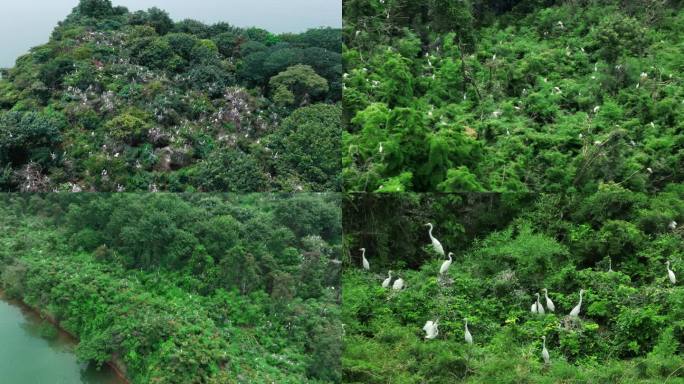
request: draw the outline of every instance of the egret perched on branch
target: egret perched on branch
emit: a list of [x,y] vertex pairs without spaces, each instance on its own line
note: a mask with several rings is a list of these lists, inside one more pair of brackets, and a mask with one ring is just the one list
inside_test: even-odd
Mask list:
[[436,338],[439,332],[438,329],[438,319],[434,321],[434,322],[430,320],[427,321],[422,329],[426,332],[425,339],[432,339]]
[[366,249],[364,248],[360,248],[360,250],[362,253],[362,263],[363,267],[365,270],[369,270],[370,268],[369,263],[365,256],[365,253]]
[[547,288],[543,288],[543,291],[545,296],[547,309],[551,312],[555,312],[555,306],[551,299],[548,296],[548,292]]
[[473,338],[468,328],[468,322],[467,318],[464,318],[465,324],[464,337],[465,341],[469,344],[473,344]]
[[402,278],[398,278],[393,284],[392,288],[394,289],[392,290],[402,290],[404,287],[404,281]]
[[441,243],[432,234],[433,229],[433,225],[432,223],[428,223],[425,225],[429,227],[429,236],[431,240],[434,250],[438,253],[443,257],[445,256],[445,253]]
[[677,222],[673,220],[668,224],[668,229],[673,230],[675,230],[677,227]]
[[542,356],[546,365],[548,365],[550,362],[550,356],[545,344],[546,340],[546,336],[542,336],[543,343]]
[[579,294],[579,301],[577,305],[572,309],[569,315],[572,317],[578,317],[581,309],[582,300],[584,291],[584,289],[580,289]]
[[666,263],[666,267],[668,272],[668,277],[670,281],[672,284],[676,284],[676,278],[674,273],[670,268],[670,263],[669,259]]
[[382,288],[388,288],[390,284],[392,276],[392,272],[390,269],[388,273],[388,278],[384,279],[382,283]]
[[445,260],[442,264],[439,271],[440,275],[441,275],[447,272],[452,262],[452,257],[453,253],[449,251],[448,256],[449,260]]

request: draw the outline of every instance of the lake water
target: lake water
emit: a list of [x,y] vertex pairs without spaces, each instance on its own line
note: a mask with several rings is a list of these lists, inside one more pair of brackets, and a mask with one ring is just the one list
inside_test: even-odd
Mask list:
[[14,303],[8,302],[0,296],[0,383],[27,384],[118,384],[124,383],[111,368],[105,365],[99,371],[91,364],[79,363],[74,353],[75,342],[68,334],[59,331],[50,323],[42,320],[33,312]]

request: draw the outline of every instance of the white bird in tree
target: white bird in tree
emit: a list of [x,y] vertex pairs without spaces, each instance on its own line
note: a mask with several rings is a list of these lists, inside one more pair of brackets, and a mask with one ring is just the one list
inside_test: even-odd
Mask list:
[[468,322],[467,318],[464,318],[465,325],[464,336],[465,341],[469,344],[473,344],[473,338],[468,328]]
[[668,224],[668,229],[673,230],[675,230],[677,227],[677,222],[673,220]]
[[666,267],[668,272],[668,277],[670,281],[672,284],[676,284],[676,277],[674,273],[670,268],[670,263],[669,259],[666,263]]
[[453,253],[449,251],[448,256],[449,260],[445,260],[442,264],[439,271],[440,275],[441,275],[447,272],[452,262],[452,257]]
[[390,284],[392,276],[392,272],[390,269],[388,273],[388,278],[384,279],[382,283],[382,287],[384,288],[388,288]]
[[402,278],[398,278],[393,284],[392,289],[395,290],[402,290],[404,287],[404,281]]
[[431,240],[434,250],[438,253],[443,257],[445,256],[445,253],[442,245],[439,241],[439,240],[435,238],[432,234],[433,229],[433,225],[432,223],[428,223],[425,225],[429,227],[429,236]]
[[364,248],[360,248],[360,250],[362,253],[362,263],[363,267],[365,270],[369,270],[370,268],[370,266],[368,261],[365,256],[365,253],[366,249]]
[[546,336],[542,336],[543,343],[542,356],[546,365],[548,365],[550,362],[550,356],[545,344],[546,340]]
[[545,310],[540,301],[540,295],[537,291],[537,293],[535,293],[536,297],[536,309],[538,314],[545,314]]
[[544,288],[543,290],[546,301],[546,305],[548,310],[551,312],[555,312],[555,306],[551,299],[548,296],[548,292],[547,288]]
[[609,257],[609,268],[608,272],[613,272],[612,267],[612,258]]
[[432,320],[428,320],[425,324],[423,328],[424,331],[426,332],[425,339],[433,339],[437,337],[439,332],[438,329],[438,319],[433,322]]
[[579,301],[577,305],[572,309],[569,315],[572,317],[578,317],[581,309],[581,306],[583,297],[584,289],[580,289],[579,294]]

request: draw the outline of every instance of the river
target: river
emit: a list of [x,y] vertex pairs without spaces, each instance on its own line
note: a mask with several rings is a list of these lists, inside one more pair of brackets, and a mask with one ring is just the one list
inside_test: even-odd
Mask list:
[[36,313],[21,305],[6,300],[0,295],[0,383],[26,384],[125,384],[109,366],[105,365],[98,371],[93,364],[80,363],[74,354],[75,342],[67,333],[60,331],[50,323],[41,319]]

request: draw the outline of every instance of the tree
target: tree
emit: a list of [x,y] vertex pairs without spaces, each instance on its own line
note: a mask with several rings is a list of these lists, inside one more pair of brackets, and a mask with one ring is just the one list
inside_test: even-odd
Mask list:
[[79,4],[75,10],[81,15],[89,17],[99,18],[108,16],[112,14],[113,10],[111,0],[80,0]]
[[269,83],[273,96],[275,102],[284,106],[296,106],[307,105],[321,95],[327,92],[329,88],[326,80],[320,76],[308,65],[295,65],[271,78]]

